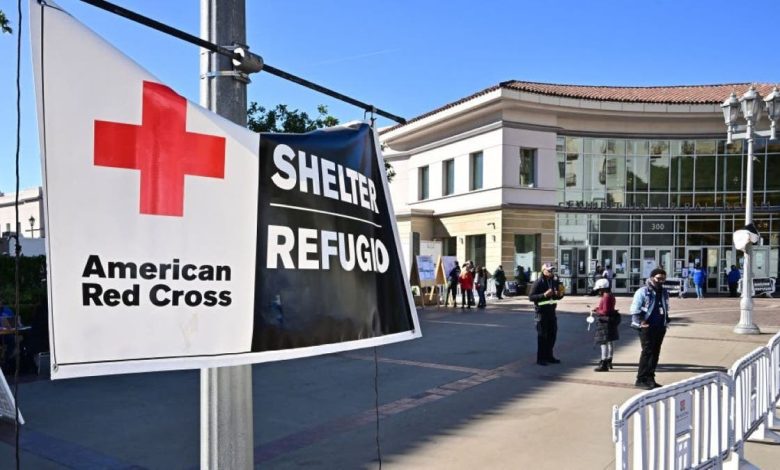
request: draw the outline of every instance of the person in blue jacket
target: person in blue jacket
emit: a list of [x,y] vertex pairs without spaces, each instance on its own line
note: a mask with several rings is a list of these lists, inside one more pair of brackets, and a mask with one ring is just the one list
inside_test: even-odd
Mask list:
[[697,296],[697,299],[701,300],[703,297],[703,289],[704,283],[706,279],[706,273],[699,264],[696,264],[693,270],[692,278],[694,283]]
[[731,269],[727,276],[727,280],[729,288],[729,297],[737,297],[737,292],[738,284],[741,278],[741,274],[739,270],[735,265],[731,265]]
[[659,360],[661,348],[669,321],[669,291],[663,287],[667,272],[660,268],[652,270],[645,286],[641,287],[635,292],[630,309],[632,317],[632,327],[638,330],[642,350],[641,352],[635,386],[648,390],[662,386],[655,381],[655,373]]

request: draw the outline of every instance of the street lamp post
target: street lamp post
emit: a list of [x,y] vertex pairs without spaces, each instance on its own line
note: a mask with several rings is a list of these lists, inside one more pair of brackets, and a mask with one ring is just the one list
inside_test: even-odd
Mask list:
[[30,216],[30,217],[28,220],[30,224],[30,238],[34,238],[34,225],[36,220],[34,216]]
[[[780,94],[776,86],[763,102],[760,93],[752,86],[739,100],[734,92],[721,104],[727,129],[727,143],[732,143],[733,139],[743,139],[747,141],[746,183],[745,206],[745,227],[753,227],[753,148],[755,136],[768,136],[772,140],[776,139],[776,123],[780,115]],[[740,334],[760,334],[760,329],[753,323],[752,316],[753,304],[752,297],[753,293],[752,284],[753,277],[752,266],[752,243],[748,240],[743,248],[744,260],[739,322],[734,328],[734,332]],[[760,119],[762,106],[766,108],[771,122],[771,131],[756,131],[755,127]],[[735,134],[740,107],[747,124],[745,134]]]

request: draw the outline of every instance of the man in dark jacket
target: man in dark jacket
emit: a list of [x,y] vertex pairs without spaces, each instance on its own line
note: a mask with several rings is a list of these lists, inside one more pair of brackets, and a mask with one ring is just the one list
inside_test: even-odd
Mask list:
[[448,284],[447,291],[445,299],[445,307],[448,306],[450,296],[452,297],[453,303],[453,307],[457,307],[457,291],[459,279],[461,272],[461,270],[456,259],[453,267],[448,274],[447,280]]
[[493,274],[494,282],[496,286],[496,293],[498,299],[502,299],[503,293],[505,287],[506,281],[506,276],[502,266],[500,264]]
[[563,290],[559,281],[555,276],[556,268],[550,263],[545,263],[542,268],[542,275],[532,285],[529,294],[529,300],[534,302],[537,334],[537,364],[545,367],[548,363],[557,364],[561,361],[553,356],[553,350],[557,335],[557,320],[556,313],[557,301],[563,297]]

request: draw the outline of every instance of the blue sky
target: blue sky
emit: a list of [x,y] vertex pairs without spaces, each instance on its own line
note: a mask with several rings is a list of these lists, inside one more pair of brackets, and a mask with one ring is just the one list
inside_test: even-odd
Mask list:
[[[389,1],[247,0],[247,38],[252,51],[262,56],[266,63],[409,119],[507,79],[589,85],[641,86],[746,82],[780,82],[780,58],[769,53],[777,40],[777,30],[772,26],[780,14],[780,1],[765,0],[737,3],[732,1],[656,0],[466,1],[399,0]],[[199,48],[75,0],[61,0],[57,3],[188,99],[198,102]],[[14,192],[16,36],[1,35],[0,48],[0,192]],[[320,103],[342,121],[362,119],[364,111],[262,72],[252,77],[248,98],[270,107],[280,103],[312,113]],[[25,18],[23,34],[21,188],[36,186],[41,182],[39,154],[28,39],[29,33]],[[198,36],[199,32],[199,0],[114,0],[119,5]],[[17,30],[16,0],[0,0],[0,6]],[[23,14],[26,19],[27,0],[23,0]],[[750,31],[739,20],[752,26]]]

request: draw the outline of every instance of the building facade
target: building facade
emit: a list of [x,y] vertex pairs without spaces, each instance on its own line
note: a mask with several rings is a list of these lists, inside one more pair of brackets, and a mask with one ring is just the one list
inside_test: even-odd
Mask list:
[[[733,91],[742,95],[751,84],[665,87],[601,87],[545,84],[513,81],[497,85],[379,133],[386,159],[392,163],[397,174],[390,187],[402,242],[408,263],[424,241],[440,241],[442,254],[472,260],[491,271],[501,264],[509,274],[519,265],[537,272],[544,261],[555,260],[570,291],[585,293],[597,267],[609,267],[615,275],[614,287],[617,292],[629,292],[643,284],[649,270],[661,265],[673,276],[680,276],[697,264],[708,271],[707,288],[709,292],[727,292],[725,273],[731,265],[741,265],[742,254],[732,248],[731,233],[744,225],[746,145],[742,140],[726,145],[726,131],[719,104]],[[754,222],[762,237],[754,252],[754,276],[777,277],[780,260],[780,142],[759,138],[754,144]],[[765,96],[773,87],[764,83],[756,88]]]
[[42,196],[42,187],[36,187],[19,191],[19,222],[17,228],[16,219],[16,212],[15,203],[17,198],[15,193],[0,193],[0,235],[5,236],[19,232],[23,238],[40,238],[45,237],[45,227],[43,215]]

